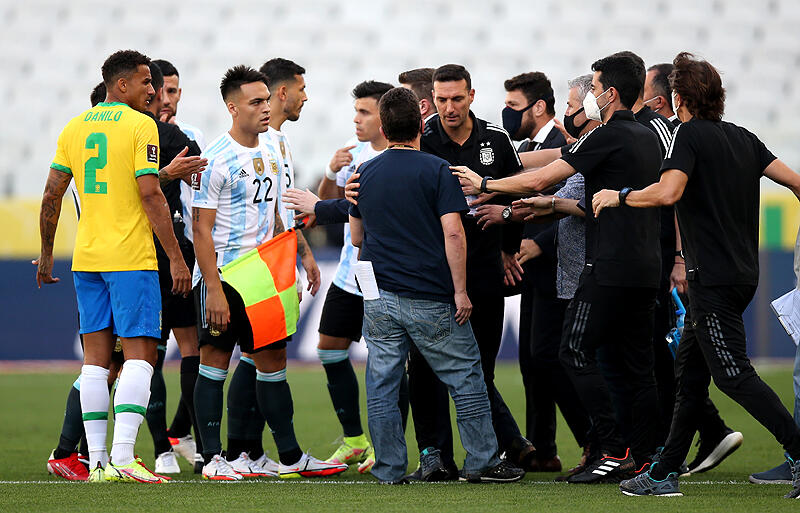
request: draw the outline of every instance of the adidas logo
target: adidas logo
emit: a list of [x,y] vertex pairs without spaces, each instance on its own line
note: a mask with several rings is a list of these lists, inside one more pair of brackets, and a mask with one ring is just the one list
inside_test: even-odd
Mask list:
[[600,475],[606,475],[620,465],[620,463],[613,461],[604,461],[603,464],[593,471],[592,473]]
[[244,178],[249,176],[247,172],[243,169],[241,169],[238,176],[241,178]]

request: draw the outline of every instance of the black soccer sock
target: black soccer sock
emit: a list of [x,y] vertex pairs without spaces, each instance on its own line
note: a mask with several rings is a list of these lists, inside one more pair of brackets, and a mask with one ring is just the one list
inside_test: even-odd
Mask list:
[[241,451],[248,452],[253,460],[263,455],[262,438],[264,420],[259,410],[256,395],[256,368],[252,360],[246,357],[242,357],[233,374],[228,391],[228,408],[228,449],[230,453],[234,450],[230,447],[238,447],[241,441]]
[[160,349],[165,346],[160,346],[158,350],[158,359],[152,375],[150,387],[150,396],[145,417],[150,431],[153,438],[155,456],[170,450],[171,446],[168,439],[166,427],[166,387],[163,375],[163,366],[166,349]]
[[257,381],[256,388],[259,407],[271,430],[278,450],[280,460],[283,464],[290,465],[299,461],[303,454],[296,439],[293,424],[293,403],[290,388],[286,379],[286,368],[280,371],[268,373],[257,372]]
[[194,402],[199,430],[203,445],[203,450],[202,454],[205,462],[208,463],[214,455],[221,454],[222,450],[220,438],[220,427],[223,410],[223,393],[224,383],[227,376],[227,370],[220,369],[204,365],[200,366],[194,394]]
[[[192,425],[190,413],[182,393],[179,403],[172,421],[167,431],[169,437],[176,438],[181,438],[186,436],[190,433]],[[181,375],[181,386],[183,389],[183,375]]]
[[199,356],[188,356],[181,359],[180,375],[181,399],[170,427],[168,430],[169,436],[180,438],[189,434],[193,424],[194,414],[194,406],[193,401],[194,389],[197,378],[200,360]]
[[317,350],[318,354],[323,364],[327,377],[327,385],[334,409],[342,426],[344,437],[355,437],[363,434],[359,406],[359,397],[358,382],[346,350]]
[[58,445],[54,453],[54,459],[60,459],[65,458],[76,451],[84,432],[80,399],[80,376],[70,388],[66,403],[64,419]]

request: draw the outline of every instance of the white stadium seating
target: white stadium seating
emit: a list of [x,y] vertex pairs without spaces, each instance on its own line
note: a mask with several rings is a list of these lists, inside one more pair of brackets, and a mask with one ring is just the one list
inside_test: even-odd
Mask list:
[[800,169],[800,124],[795,119],[800,113],[800,36],[800,3],[796,0],[677,0],[646,2],[631,0],[572,1],[412,0],[396,3],[385,0],[296,0],[289,2],[186,0],[163,2],[152,0],[113,4],[96,0],[28,0],[24,2],[0,0],[3,29],[0,33],[1,94],[0,159],[0,196],[32,197],[40,194],[61,126],[87,106],[90,89],[100,80],[100,64],[115,49],[135,48],[152,57],[170,59],[180,71],[183,90],[180,117],[204,130],[207,141],[228,128],[229,118],[219,98],[218,83],[227,67],[244,62],[256,67],[275,55],[289,58],[306,67],[309,99],[299,122],[286,125],[294,147],[299,184],[310,184],[320,175],[332,152],[353,134],[350,89],[366,78],[396,83],[397,74],[406,69],[458,61],[470,69],[477,92],[473,111],[480,116],[498,123],[503,103],[503,81],[517,73],[536,70],[545,72],[554,84],[558,117],[562,117],[568,79],[587,72],[594,59],[627,48],[640,54],[648,65],[668,61],[680,50],[699,53],[719,67],[728,91],[727,118],[753,130],[778,156]]

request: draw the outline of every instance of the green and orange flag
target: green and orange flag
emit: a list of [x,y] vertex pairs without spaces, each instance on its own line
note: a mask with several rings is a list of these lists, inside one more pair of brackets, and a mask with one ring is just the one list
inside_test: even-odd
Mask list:
[[239,293],[243,300],[253,333],[254,348],[257,349],[283,339],[296,332],[299,313],[299,301],[296,286],[296,271],[297,239],[294,229],[289,229],[221,268],[223,279]]

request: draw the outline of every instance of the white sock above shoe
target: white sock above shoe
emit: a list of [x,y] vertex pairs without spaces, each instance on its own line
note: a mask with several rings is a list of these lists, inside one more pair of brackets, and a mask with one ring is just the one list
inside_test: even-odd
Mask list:
[[90,469],[96,468],[99,463],[104,469],[108,461],[106,441],[109,403],[109,392],[107,383],[110,370],[99,366],[91,365],[83,365],[80,378],[80,397],[83,421],[89,452],[89,459]]
[[126,465],[134,461],[134,447],[138,431],[146,412],[150,394],[150,387],[153,371],[153,367],[144,360],[125,360],[118,382],[114,400],[115,422],[113,442],[111,454],[111,461],[117,465]]

